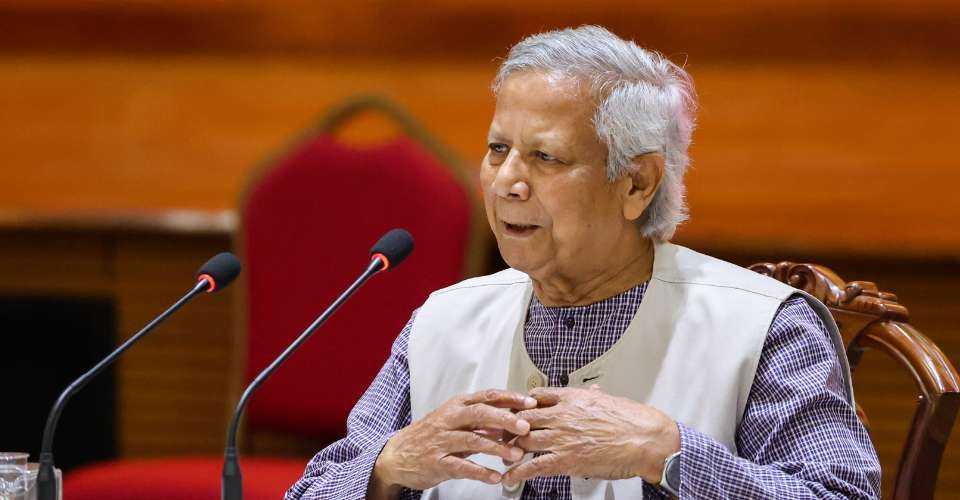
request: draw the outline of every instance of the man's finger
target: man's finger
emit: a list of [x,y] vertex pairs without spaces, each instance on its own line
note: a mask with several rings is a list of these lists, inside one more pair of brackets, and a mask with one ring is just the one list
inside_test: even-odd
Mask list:
[[495,389],[487,389],[470,394],[466,396],[463,402],[465,405],[484,404],[501,408],[507,408],[519,410],[527,409],[536,407],[536,400],[529,396],[517,392]]
[[448,479],[471,479],[491,484],[497,484],[501,479],[500,473],[494,470],[486,468],[468,460],[450,455],[448,455],[440,459],[440,463]]
[[550,430],[535,430],[530,432],[527,436],[522,436],[516,440],[515,445],[526,452],[532,452],[551,451],[551,449],[556,443],[557,432]]
[[472,431],[476,433],[487,437],[494,440],[502,442],[507,442],[515,436],[510,432],[499,429],[483,428],[479,428]]
[[469,452],[470,454],[477,453],[482,453],[499,457],[508,460],[516,461],[522,458],[524,452],[521,448],[503,443],[476,433],[467,431],[453,431],[446,434],[447,443],[445,448],[451,453],[458,453]]
[[464,429],[468,430],[481,429],[498,429],[505,430],[518,435],[525,435],[530,429],[530,424],[510,411],[505,409],[497,408],[483,404],[474,404],[469,406],[463,407],[452,416],[452,429]]
[[551,408],[540,408],[518,412],[515,416],[529,423],[530,429],[542,429],[552,427],[556,417],[556,412],[554,408],[550,407]]
[[563,393],[570,390],[569,388],[540,387],[534,389],[530,392],[530,396],[535,399],[537,403],[537,407],[544,407],[556,405],[562,400]]
[[[515,446],[515,442],[518,436],[508,431],[503,431],[499,441]],[[503,459],[504,466],[510,467],[516,461]]]
[[563,474],[567,473],[561,469],[563,469],[561,461],[556,454],[551,453],[547,453],[528,461],[520,464],[507,471],[503,476],[501,481],[508,486],[512,486],[529,479],[540,476],[549,476]]

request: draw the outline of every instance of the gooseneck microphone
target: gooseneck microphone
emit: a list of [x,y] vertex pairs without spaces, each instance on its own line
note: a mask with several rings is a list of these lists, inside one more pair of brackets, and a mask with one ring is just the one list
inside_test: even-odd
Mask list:
[[412,252],[414,245],[412,236],[405,229],[393,229],[380,238],[370,251],[371,259],[365,271],[312,323],[268,366],[256,376],[243,393],[237,405],[229,425],[224,456],[221,493],[224,500],[242,500],[242,477],[238,461],[236,441],[239,422],[248,400],[261,384],[322,325],[326,322],[329,317],[368,280],[377,273],[397,266]]
[[237,258],[232,253],[224,252],[213,257],[199,269],[196,276],[197,281],[190,291],[106,357],[68,386],[60,395],[51,409],[43,432],[37,480],[37,500],[57,500],[58,494],[54,468],[54,459],[52,449],[55,430],[61,413],[69,399],[92,379],[116,360],[119,356],[184,305],[201,293],[221,290],[230,284],[240,273],[241,265]]

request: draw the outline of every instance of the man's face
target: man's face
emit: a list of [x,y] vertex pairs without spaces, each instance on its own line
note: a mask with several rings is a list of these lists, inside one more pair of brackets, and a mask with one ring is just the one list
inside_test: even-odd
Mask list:
[[496,237],[501,254],[509,266],[527,273],[536,279],[575,278],[603,266],[603,260],[617,244],[622,244],[624,231],[635,229],[623,214],[623,201],[618,188],[621,182],[609,183],[606,174],[606,148],[596,136],[592,122],[595,106],[575,80],[532,71],[523,71],[510,76],[501,86],[488,136],[489,149],[482,163],[481,178],[488,221]]

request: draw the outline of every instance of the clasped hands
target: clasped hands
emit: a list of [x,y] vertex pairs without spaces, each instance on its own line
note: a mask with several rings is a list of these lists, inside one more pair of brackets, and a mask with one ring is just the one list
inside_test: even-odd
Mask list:
[[[418,490],[428,489],[448,479],[471,479],[491,484],[502,483],[511,485],[539,476],[566,475],[604,479],[621,479],[640,477],[654,485],[660,481],[664,459],[679,449],[679,431],[674,421],[658,409],[628,399],[608,395],[595,386],[589,389],[571,388],[537,388],[528,395],[493,389],[453,398],[423,418],[400,430],[386,443],[377,460],[368,490],[369,498],[394,498],[402,487]],[[510,467],[504,475],[465,459],[477,453],[499,456]],[[535,458],[514,465],[526,452],[539,452]]]

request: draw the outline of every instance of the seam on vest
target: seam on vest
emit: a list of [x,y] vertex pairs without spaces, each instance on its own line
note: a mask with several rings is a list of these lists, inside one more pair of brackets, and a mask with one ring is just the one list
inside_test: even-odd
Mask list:
[[493,283],[487,283],[472,285],[455,285],[451,287],[433,292],[431,295],[440,295],[455,291],[475,288],[479,288],[491,286],[511,286],[519,284],[524,284],[528,282],[528,280],[519,280],[521,281]]
[[667,283],[676,284],[695,285],[738,290],[760,296],[776,300],[781,301],[780,297],[766,293],[758,291],[731,285],[725,285],[692,281],[676,280],[667,279],[662,277],[654,276],[653,279],[657,279],[659,281]]

